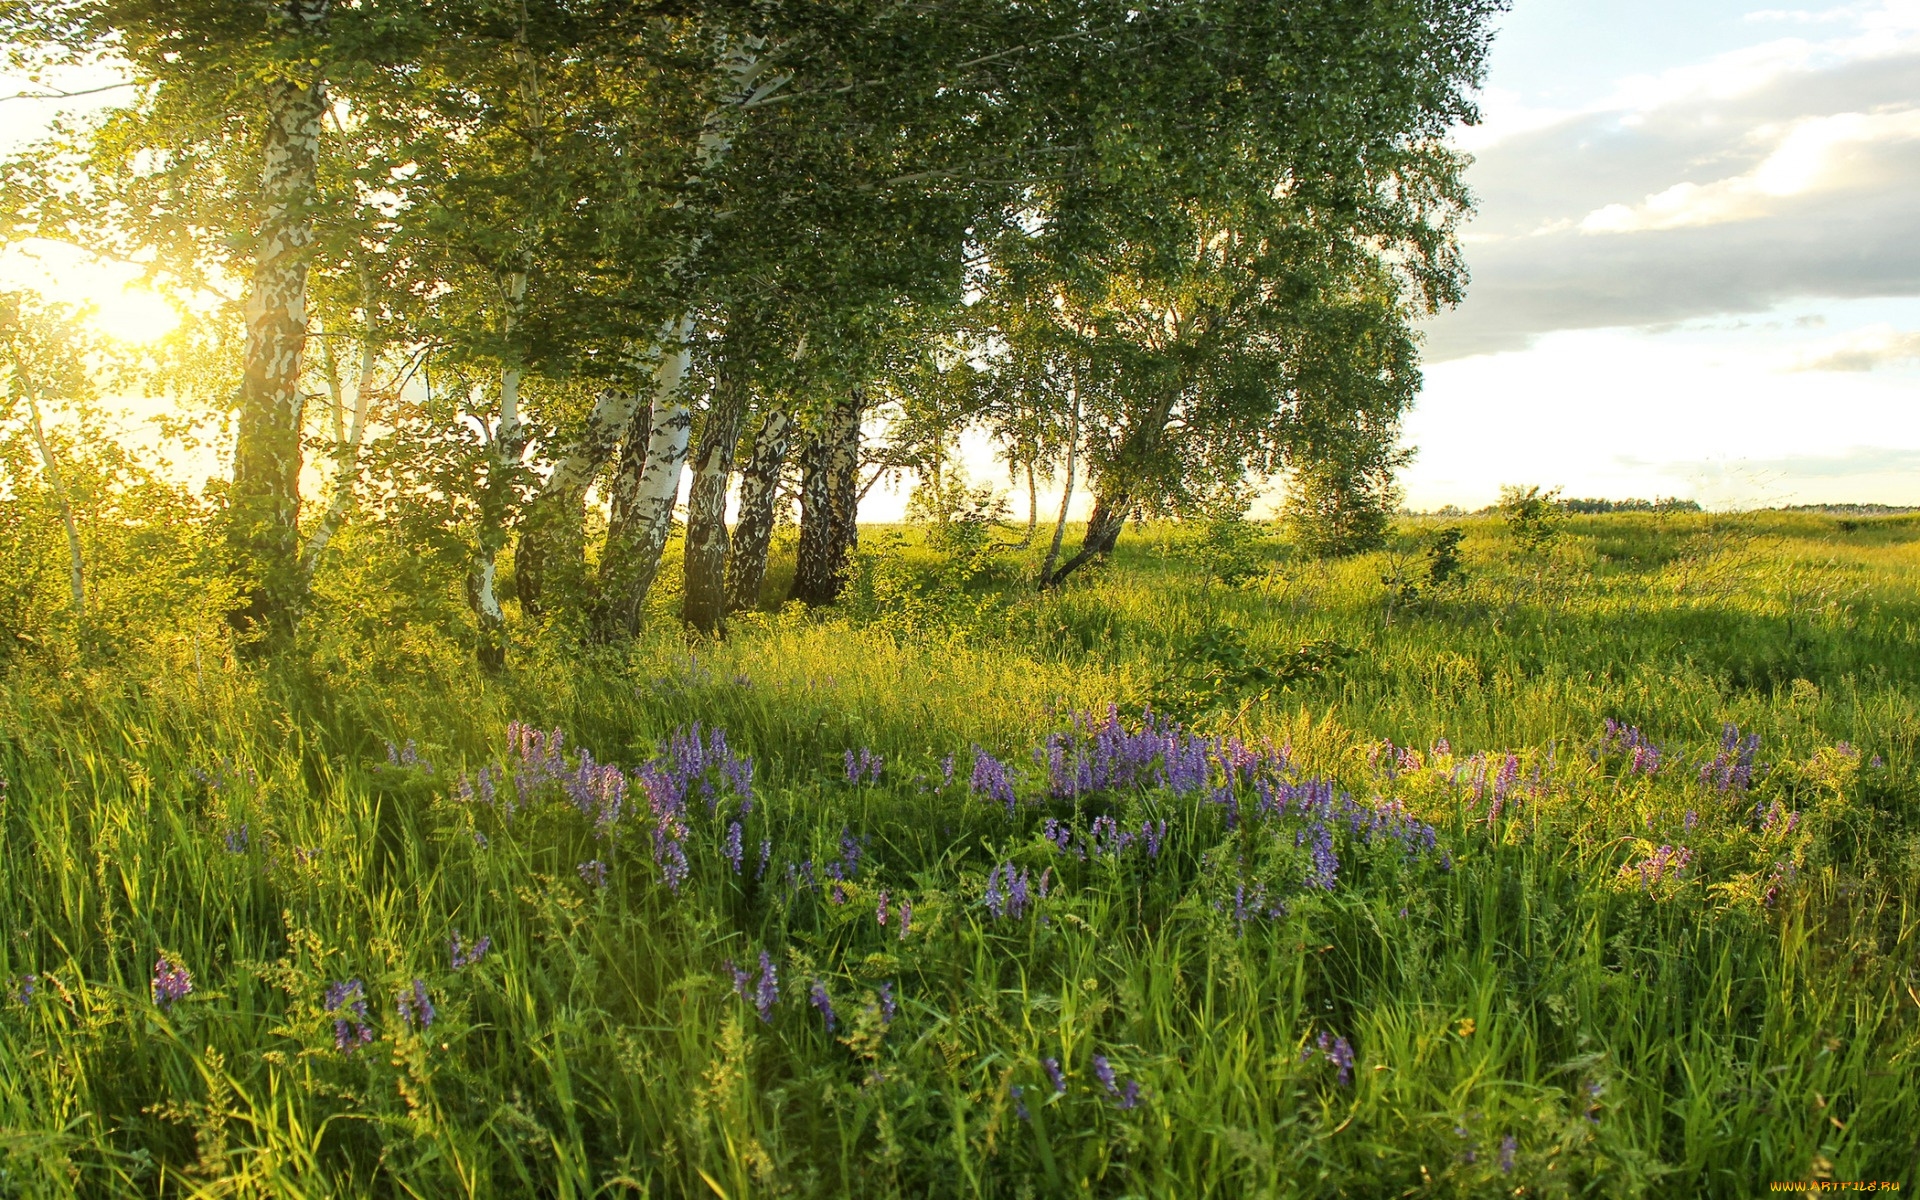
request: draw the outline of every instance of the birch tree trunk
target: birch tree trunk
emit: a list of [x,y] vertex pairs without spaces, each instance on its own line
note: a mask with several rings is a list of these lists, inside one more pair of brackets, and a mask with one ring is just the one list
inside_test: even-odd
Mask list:
[[734,456],[750,395],[742,365],[725,364],[703,426],[689,494],[683,564],[685,582],[682,619],[704,632],[720,632],[726,610],[725,575],[729,544],[725,507]]
[[515,553],[516,590],[524,615],[541,614],[551,599],[559,599],[583,585],[585,573],[585,501],[587,493],[613,456],[646,395],[640,388],[609,388],[598,394],[580,436],[565,449],[523,515]]
[[1080,400],[1076,382],[1070,388],[1070,405],[1069,434],[1065,467],[1065,478],[1060,508],[1048,553],[1039,574],[1039,585],[1043,590],[1057,583],[1052,574],[1060,552],[1074,488],[1077,450],[1079,438]]
[[302,587],[309,587],[324,552],[351,508],[358,475],[359,455],[371,402],[380,350],[368,333],[362,333],[360,369],[353,388],[351,419],[347,419],[345,389],[336,371],[329,362],[329,386],[332,394],[337,462],[329,504],[308,540],[302,555]]
[[[267,83],[261,176],[261,207],[255,266],[244,311],[246,332],[227,534],[230,557],[240,583],[238,605],[228,614],[231,626],[259,648],[273,649],[289,642],[305,597],[298,538],[303,412],[301,380],[308,323],[308,258],[313,235],[311,208],[326,95],[324,80],[279,78]],[[282,12],[297,35],[314,37],[324,30],[330,0],[286,0]]]
[[[672,511],[688,449],[692,416],[683,394],[695,317],[689,311],[677,319],[669,336],[662,338],[662,357],[655,374],[652,401],[645,427],[634,421],[622,450],[607,541],[603,554],[598,624],[603,637],[636,631],[647,595],[659,572],[660,556],[670,535]],[[788,75],[766,78],[765,39],[754,36],[725,37],[715,60],[714,105],[704,116],[685,192],[696,196],[709,184],[731,151],[733,124],[740,114],[764,100],[788,81]],[[710,235],[710,228],[698,228],[669,271],[681,281],[690,305],[698,289],[696,261]]]
[[1132,497],[1123,493],[1097,494],[1082,543],[1075,554],[1049,575],[1043,577],[1042,588],[1058,587],[1070,574],[1094,560],[1111,554],[1133,503]]
[[[23,390],[27,401],[31,433],[50,487],[53,492],[62,517],[69,551],[70,587],[76,623],[84,623],[86,615],[86,599],[84,561],[73,508],[58,461],[44,432],[42,419],[32,383],[22,378]],[[15,364],[16,376],[25,376],[19,364]]]
[[794,422],[789,414],[778,409],[768,412],[741,473],[738,511],[727,563],[726,604],[728,611],[757,610],[765,577],[771,537],[775,522],[775,504],[780,476],[788,454]]
[[[499,416],[491,441],[486,480],[480,494],[475,556],[470,581],[470,598],[478,619],[477,659],[484,670],[498,670],[504,667],[506,650],[505,619],[497,589],[497,557],[507,540],[507,515],[512,505],[514,481],[526,442],[525,430],[519,416],[519,393],[523,375],[519,368],[509,367],[501,371]],[[524,276],[515,277],[515,302],[524,291]]]
[[651,405],[636,411],[622,450],[611,493],[611,515],[600,571],[599,633],[604,637],[631,636],[639,627],[645,600],[658,573],[661,555],[671,534],[672,515],[690,440],[691,414],[683,392],[690,356],[691,317],[682,317],[677,328],[677,341],[662,357],[654,373]]
[[820,428],[805,440],[803,451],[802,526],[792,597],[810,605],[832,604],[842,589],[850,555],[857,542],[856,506],[862,396],[857,388],[849,399],[831,405]]

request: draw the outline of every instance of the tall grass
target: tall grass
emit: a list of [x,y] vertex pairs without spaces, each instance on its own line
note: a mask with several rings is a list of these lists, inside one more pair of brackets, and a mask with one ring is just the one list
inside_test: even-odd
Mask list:
[[[869,559],[845,612],[749,617],[724,643],[687,643],[668,621],[620,655],[531,634],[509,676],[482,679],[441,631],[362,631],[345,608],[318,612],[303,666],[242,670],[209,639],[162,642],[109,663],[17,661],[1,698],[0,1196],[449,1196],[1750,1195],[1781,1179],[1915,1181],[1920,1113],[1920,591],[1920,529],[1803,515],[1582,517],[1547,553],[1521,554],[1492,523],[1470,525],[1464,582],[1395,593],[1380,578],[1419,574],[1417,529],[1396,553],[1322,565],[1267,548],[1268,575],[1228,588],[1196,566],[1192,530],[1156,525],[1127,536],[1119,562],[1061,596],[1028,597],[1015,562],[956,565],[912,544]],[[1235,739],[1265,765],[1235,775],[1223,740],[1206,775],[1055,789],[1035,748],[1116,708],[1128,732],[1222,625],[1264,663],[1326,638],[1354,651],[1326,671],[1179,714],[1207,739]],[[754,763],[750,789],[667,748],[695,722]],[[579,772],[578,750],[619,767],[627,789],[617,818]],[[1260,805],[1260,790],[1328,782],[1331,808]],[[508,743],[509,722],[565,732],[559,758]],[[1012,806],[973,781],[980,753],[1012,774]],[[1084,852],[1164,819],[1165,845]],[[156,962],[190,972],[192,992],[156,1000]],[[1749,734],[1765,767],[1733,779]],[[327,995],[359,980],[365,1014]],[[761,952],[779,987],[761,1015]],[[419,981],[434,1015],[398,1008]]]

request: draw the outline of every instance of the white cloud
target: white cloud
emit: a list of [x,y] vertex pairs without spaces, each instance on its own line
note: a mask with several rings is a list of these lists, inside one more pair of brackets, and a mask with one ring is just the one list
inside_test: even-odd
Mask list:
[[1591,211],[1578,225],[1585,234],[1613,234],[1670,229],[1752,219],[1776,213],[1781,198],[1863,183],[1874,173],[1874,149],[1920,138],[1920,107],[1868,114],[1852,112],[1801,119],[1781,128],[1766,125],[1754,131],[1753,139],[1773,141],[1768,155],[1749,171],[1699,184],[1687,180],[1650,195],[1636,205],[1614,203]]
[[1920,364],[1920,331],[1901,331],[1890,325],[1881,324],[1813,344],[1798,351],[1787,360],[1787,369],[1797,371],[1864,372],[1910,364]]

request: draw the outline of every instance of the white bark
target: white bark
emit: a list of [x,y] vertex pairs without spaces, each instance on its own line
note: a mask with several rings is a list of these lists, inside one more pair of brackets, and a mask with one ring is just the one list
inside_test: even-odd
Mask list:
[[360,368],[352,390],[352,413],[349,425],[345,420],[346,397],[336,371],[330,370],[329,384],[332,391],[336,445],[338,458],[329,504],[309,539],[303,554],[302,570],[309,583],[331,540],[351,508],[358,475],[358,461],[371,401],[378,361],[378,349],[370,337],[363,335]]
[[690,444],[691,416],[684,389],[690,358],[690,339],[694,318],[685,315],[677,323],[674,340],[665,350],[653,376],[651,419],[645,461],[633,498],[635,519],[645,538],[643,551],[656,559],[671,531],[672,514]]
[[[31,431],[49,483],[61,512],[70,556],[70,587],[76,619],[84,619],[86,608],[83,554],[77,531],[77,522],[58,462],[45,435],[41,416],[32,384],[22,377],[23,391],[27,400]],[[16,365],[16,375],[24,375]]]
[[1079,437],[1080,403],[1076,381],[1070,385],[1070,426],[1065,467],[1065,478],[1061,505],[1050,547],[1040,572],[1040,583],[1043,588],[1049,585],[1061,548],[1075,481],[1076,456]]

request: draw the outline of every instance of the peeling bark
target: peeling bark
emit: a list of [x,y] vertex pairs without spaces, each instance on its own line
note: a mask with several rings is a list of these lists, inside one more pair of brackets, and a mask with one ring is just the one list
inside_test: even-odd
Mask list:
[[857,542],[856,512],[862,397],[857,388],[851,397],[830,407],[820,427],[808,436],[803,446],[802,527],[792,597],[810,605],[832,604],[842,589],[849,558]]
[[646,395],[641,389],[609,388],[598,395],[579,436],[565,449],[523,515],[515,554],[516,590],[523,613],[532,617],[544,610],[552,591],[566,592],[583,583],[585,572],[585,500],[588,490],[610,462]]
[[758,609],[775,518],[775,503],[780,475],[786,461],[794,424],[790,415],[780,409],[768,412],[741,473],[738,512],[727,563],[726,602],[728,612]]
[[705,632],[720,632],[726,609],[725,574],[729,545],[725,506],[735,450],[750,397],[743,368],[731,363],[725,366],[703,425],[689,496],[683,564],[685,584],[682,619]]
[[691,413],[683,392],[690,356],[691,316],[679,322],[676,343],[664,354],[654,373],[652,402],[646,410],[636,412],[625,441],[613,485],[610,523],[601,562],[598,624],[603,637],[631,636],[639,627],[645,600],[658,573],[661,555],[671,533],[672,515],[690,439]]
[[1071,574],[1095,559],[1110,556],[1133,502],[1130,496],[1123,494],[1097,494],[1082,543],[1075,554],[1044,579],[1043,587],[1057,587]]
[[[308,325],[308,263],[313,234],[311,207],[326,95],[324,80],[279,78],[267,83],[261,166],[261,205],[255,267],[244,312],[246,333],[227,535],[231,564],[240,578],[239,604],[227,615],[238,633],[269,650],[290,641],[305,595],[298,536],[304,395],[300,387]],[[324,30],[330,0],[287,0],[281,11],[297,35],[312,36]]]

